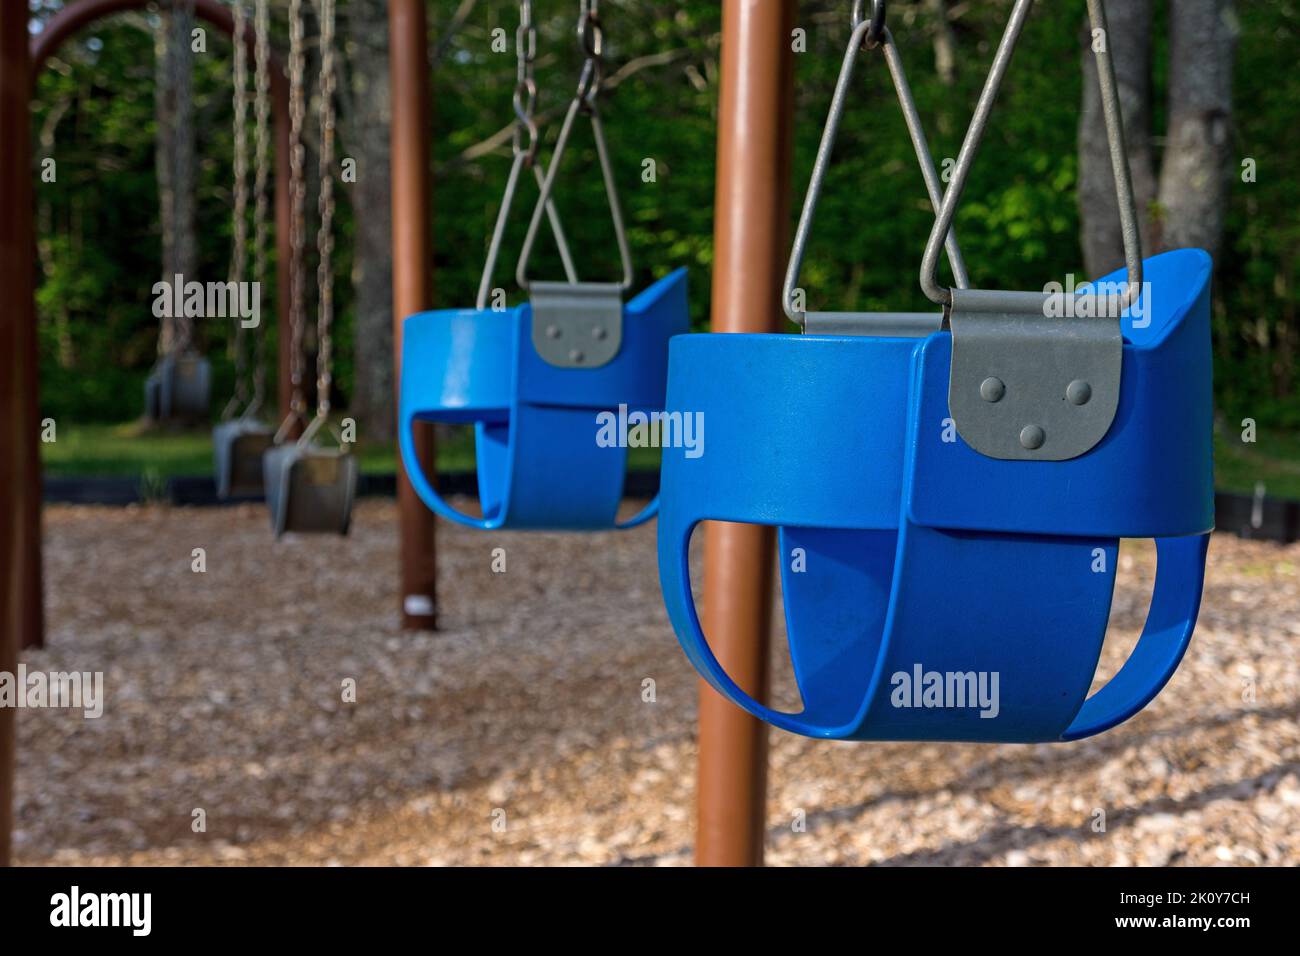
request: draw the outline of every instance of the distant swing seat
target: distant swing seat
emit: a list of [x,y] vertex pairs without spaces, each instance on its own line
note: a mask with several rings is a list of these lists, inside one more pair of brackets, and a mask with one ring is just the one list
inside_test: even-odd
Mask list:
[[[617,316],[617,285],[533,283],[533,301],[507,311],[445,310],[412,315],[404,323],[399,430],[402,457],[411,482],[424,502],[438,515],[474,528],[585,530],[634,527],[655,516],[658,499],[624,522],[616,521],[626,473],[627,448],[598,445],[598,413],[625,408],[646,413],[663,410],[669,339],[688,330],[686,270],[676,270],[622,306],[621,341],[613,355],[597,367],[555,364],[555,356],[583,352],[591,366],[598,360],[604,336],[572,346],[595,329],[569,315],[559,315],[555,324],[533,321],[542,295],[553,294],[562,309],[564,301],[589,294],[612,301]],[[415,454],[415,422],[474,423],[481,519],[455,509],[437,492]],[[548,347],[548,333],[557,340]]]
[[160,358],[147,378],[145,385],[146,418],[159,422],[197,422],[207,419],[209,412],[211,381],[211,370],[209,361],[201,355],[187,352],[179,355],[169,354]]
[[[670,618],[687,655],[716,690],[750,713],[785,730],[813,737],[858,740],[1044,742],[1080,739],[1113,727],[1143,709],[1169,680],[1188,645],[1198,613],[1213,512],[1209,257],[1199,250],[1179,250],[1150,259],[1142,321],[1124,313],[1118,408],[1109,429],[1087,453],[1063,461],[1003,460],[978,453],[953,431],[948,399],[953,336],[944,330],[919,338],[824,335],[693,335],[671,344],[667,408],[702,413],[709,429],[703,455],[688,459],[680,449],[664,449],[659,526],[659,570]],[[781,713],[759,703],[733,682],[710,650],[692,596],[687,552],[693,528],[707,519],[778,527],[788,646],[804,710]],[[1120,537],[1156,538],[1158,571],[1145,628],[1127,663],[1089,698],[1106,632]]]
[[348,534],[357,483],[357,464],[355,456],[343,448],[328,448],[300,441],[288,442],[268,449],[262,459],[265,494],[274,533],[277,538],[288,532],[307,533]]
[[223,499],[234,497],[258,497],[264,495],[263,468],[263,456],[272,446],[275,431],[256,419],[243,417],[221,422],[213,428],[213,442],[215,473],[218,496]]

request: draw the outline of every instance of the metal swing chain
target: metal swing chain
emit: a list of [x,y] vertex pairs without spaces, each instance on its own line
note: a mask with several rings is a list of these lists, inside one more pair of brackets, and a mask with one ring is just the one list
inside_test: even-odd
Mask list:
[[[534,116],[537,97],[537,88],[534,74],[537,40],[537,30],[533,21],[531,0],[521,0],[519,7],[519,22],[516,32],[515,42],[517,58],[517,78],[512,100],[516,121],[512,136],[512,149],[515,156],[525,153],[527,162],[531,164],[535,160],[539,144],[539,132]],[[523,144],[523,133],[529,135],[526,150]]]
[[[238,288],[243,281],[247,252],[247,213],[249,186],[248,177],[247,96],[246,16],[243,0],[235,0],[232,7],[234,148],[233,167],[233,250],[228,279]],[[226,422],[248,399],[245,330],[237,311],[232,311],[234,331],[233,344],[235,375],[234,391],[220,418]]]
[[[849,87],[859,52],[880,48],[885,58],[932,207],[937,214],[942,204],[944,189],[935,167],[922,122],[893,37],[885,21],[885,0],[876,0],[872,17],[867,21],[863,16],[863,0],[854,0],[851,18],[852,30],[817,153],[791,251],[783,284],[782,303],[786,315],[797,324],[805,325],[806,312],[794,308],[794,297],[816,210],[831,159],[839,127],[849,95]],[[945,244],[951,268],[959,288],[968,288],[969,280],[955,232],[951,227],[947,230]]]
[[303,355],[305,280],[303,265],[306,229],[303,131],[305,122],[304,75],[305,70],[303,0],[289,0],[289,34],[290,40],[288,65],[289,83],[290,138],[289,149],[290,170],[289,187],[291,212],[290,245],[291,249],[290,276],[290,373],[292,392],[290,413],[277,431],[274,442],[281,443],[287,435],[292,423],[305,419],[305,402],[303,388]]
[[[926,296],[947,309],[952,305],[952,292],[938,284],[936,274],[940,239],[952,225],[975,156],[987,127],[989,116],[1031,7],[1033,0],[1016,0],[1009,22],[999,45],[958,156],[949,185],[926,246],[920,274],[921,287]],[[1128,278],[1127,286],[1118,303],[1118,312],[1127,309],[1140,295],[1143,278],[1142,252],[1136,204],[1125,142],[1119,93],[1108,41],[1095,51],[1102,104],[1117,195]],[[1109,33],[1103,0],[1087,0],[1091,27],[1105,38]]]
[[630,251],[600,114],[597,103],[603,78],[603,28],[600,21],[597,0],[580,0],[580,13],[577,29],[578,40],[585,57],[576,93],[563,121],[519,257],[516,272],[517,283],[527,292],[530,287],[527,268],[543,212],[550,201],[556,176],[578,112],[589,117],[622,266],[622,276],[617,288],[624,291],[632,285],[633,271]]
[[[254,101],[255,135],[254,214],[253,277],[259,291],[266,289],[268,269],[269,157],[270,73],[269,67],[270,51],[269,0],[255,0],[254,25],[254,54],[255,90]],[[258,413],[265,398],[266,386],[266,334],[264,321],[259,321],[255,333],[253,397],[244,415],[250,416]]]
[[[544,171],[537,159],[540,136],[534,114],[537,101],[537,87],[534,75],[537,40],[537,31],[533,21],[531,0],[519,0],[519,24],[516,31],[517,79],[512,99],[516,119],[512,135],[513,160],[495,223],[476,299],[476,309],[481,310],[485,308],[509,213],[516,193],[521,170],[525,167],[531,168],[539,188],[544,185]],[[577,283],[578,279],[558,213],[553,202],[548,200],[546,209],[567,279],[571,283]],[[523,141],[527,133],[527,146]]]
[[598,0],[580,0],[581,9],[578,27],[578,36],[581,47],[586,57],[578,85],[577,98],[584,113],[593,114],[596,109],[596,100],[600,92],[604,76],[603,47],[603,28],[599,20]]
[[333,295],[332,270],[334,201],[333,176],[335,133],[335,113],[333,101],[336,81],[335,58],[335,0],[319,0],[318,11],[320,22],[319,120],[320,130],[318,211],[320,219],[317,235],[318,266],[317,271],[318,293],[317,338],[317,407],[315,419],[304,440],[326,420],[330,411],[332,347]]

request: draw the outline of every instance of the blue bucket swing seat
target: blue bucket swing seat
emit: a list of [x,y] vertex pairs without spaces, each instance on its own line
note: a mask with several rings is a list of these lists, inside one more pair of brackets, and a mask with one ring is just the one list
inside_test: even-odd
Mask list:
[[[537,300],[500,312],[463,309],[420,313],[405,320],[399,430],[402,454],[411,482],[424,502],[440,516],[476,528],[596,530],[633,527],[655,516],[658,498],[624,522],[616,521],[626,470],[627,448],[598,446],[598,415],[625,407],[629,414],[663,409],[669,338],[688,330],[685,270],[677,270],[622,305],[615,285],[609,302],[622,316],[623,341],[616,357],[598,368],[561,367],[545,361],[533,343]],[[414,447],[415,422],[474,423],[481,518],[456,510],[441,496],[422,469]]]
[[[803,335],[693,335],[676,338],[670,350],[667,409],[704,415],[710,440],[702,457],[664,450],[658,559],[666,604],[678,638],[695,667],[725,698],[778,728],[835,740],[1070,741],[1105,731],[1140,711],[1166,684],[1188,646],[1198,613],[1213,512],[1209,314],[1210,258],[1200,250],[1175,250],[1142,263],[1109,59],[1098,55],[1130,268],[1071,295],[967,290],[950,227],[993,96],[982,98],[948,192],[942,198],[922,268],[922,287],[944,302],[944,314],[801,314]],[[707,519],[777,526],[788,643],[804,710],[787,714],[754,699],[730,678],[710,649],[693,600],[687,554],[693,528]],[[1089,697],[1106,634],[1120,537],[1154,537],[1159,567],[1145,629],[1125,665]],[[818,172],[809,190],[784,288],[788,310],[821,179]],[[933,279],[945,239],[959,288],[945,291]],[[1008,33],[1012,45],[1029,2],[1019,0]],[[855,32],[840,85],[868,28],[863,22]],[[913,136],[928,184],[935,180],[927,149]],[[834,103],[821,150],[828,157],[838,116]],[[894,71],[898,55],[886,31],[878,38]],[[1106,27],[1099,0],[1089,0],[1094,27]]]
[[[630,256],[596,99],[600,84],[592,81],[593,44],[583,40],[589,54],[580,88],[566,115],[546,174],[533,161],[537,138],[530,111],[520,113],[520,125],[531,137],[527,150],[516,140],[515,157],[495,226],[475,308],[432,311],[413,315],[404,320],[398,440],[410,482],[426,505],[441,517],[478,529],[624,530],[648,521],[658,511],[658,497],[624,522],[617,519],[626,473],[627,441],[602,439],[602,422],[632,420],[663,411],[669,338],[689,330],[685,269],[677,269],[624,304],[623,295],[633,280]],[[552,187],[578,112],[590,117],[623,269],[620,283],[578,282],[552,199]],[[457,510],[436,490],[415,452],[414,423],[474,424],[480,517]],[[490,281],[521,169],[532,164],[541,189],[521,251],[515,276],[531,300],[508,309],[486,308]],[[565,266],[568,282],[536,282],[526,277],[529,258],[543,214],[547,213]]]

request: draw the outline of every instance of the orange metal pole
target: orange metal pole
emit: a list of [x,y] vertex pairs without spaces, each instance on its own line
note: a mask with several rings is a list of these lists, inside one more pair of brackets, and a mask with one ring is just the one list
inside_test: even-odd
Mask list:
[[[40,634],[42,609],[40,575],[40,484],[34,284],[34,230],[30,136],[27,4],[0,2],[0,154],[9,159],[0,165],[0,285],[6,301],[0,311],[0,453],[0,672],[16,673],[19,644],[24,637]],[[15,758],[15,708],[0,708],[0,866],[11,860]]]
[[[795,13],[795,0],[724,0],[715,215],[715,248],[712,290],[712,329],[716,332],[768,332],[780,329],[780,287],[787,251],[793,83],[792,31]],[[701,867],[762,865],[766,813],[767,727],[730,703],[700,681],[696,861]],[[715,655],[739,686],[761,701],[767,694],[773,572],[774,534],[769,528],[711,522],[706,526],[703,611],[703,626]]]
[[[431,308],[433,267],[431,238],[430,105],[427,23],[424,0],[389,0],[391,119],[391,156],[394,381],[400,399],[402,323],[406,316]],[[417,497],[399,457],[397,468],[397,492],[400,541],[402,626],[408,629],[434,629],[436,625],[436,578],[434,517]],[[426,473],[434,474],[433,434],[428,430],[416,436],[417,450]]]

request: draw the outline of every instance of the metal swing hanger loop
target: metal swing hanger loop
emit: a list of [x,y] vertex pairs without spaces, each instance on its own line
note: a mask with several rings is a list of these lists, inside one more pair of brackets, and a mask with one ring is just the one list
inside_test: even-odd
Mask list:
[[[535,114],[538,92],[534,74],[537,44],[537,30],[533,20],[531,0],[519,0],[519,23],[516,30],[517,76],[511,102],[516,117],[512,137],[512,162],[494,226],[476,297],[476,310],[486,310],[492,279],[523,168],[531,168],[540,191],[544,181],[544,171],[537,158],[540,141],[540,133]],[[571,283],[577,283],[578,279],[567,241],[558,212],[553,202],[547,199],[546,210],[567,279]]]
[[599,17],[598,0],[583,0],[577,31],[579,44],[586,57],[578,85],[576,97],[584,103],[583,111],[587,112],[595,107],[595,100],[599,93],[603,79],[603,59],[604,37],[603,30]]
[[[865,44],[864,48],[874,48],[884,39],[886,30],[887,6],[886,0],[873,0],[873,9],[868,32],[863,40]],[[864,19],[863,9],[865,0],[854,0],[852,7],[851,20],[852,29],[856,32]]]
[[[1033,0],[1017,0],[998,48],[957,159],[949,185],[926,245],[920,275],[921,290],[932,301],[950,310],[953,300],[952,292],[938,284],[936,275],[940,240],[952,226],[974,159],[987,128],[988,120]],[[1117,303],[1117,315],[1133,304],[1141,293],[1143,270],[1141,242],[1136,204],[1126,146],[1116,77],[1108,41],[1095,48],[1103,112],[1118,202],[1128,281]],[[1091,28],[1105,38],[1108,34],[1107,16],[1102,0],[1087,0]]]
[[[516,30],[515,42],[517,57],[517,77],[512,102],[517,121],[513,133],[512,142],[513,152],[517,157],[523,149],[526,154],[526,163],[532,163],[535,159],[538,149],[539,130],[534,118],[537,96],[537,88],[534,76],[534,65],[536,56],[537,32],[533,22],[531,0],[521,0],[519,7],[519,23]],[[522,145],[522,137],[525,132],[529,135],[526,151]]]
[[[917,107],[891,31],[883,22],[885,3],[878,0],[871,21],[861,17],[861,0],[854,4],[852,34],[848,43],[814,164],[788,263],[782,290],[782,304],[787,317],[801,326],[806,326],[807,314],[794,308],[794,297],[817,206],[831,159],[839,127],[847,101],[855,64],[861,50],[879,47],[884,55],[932,206],[937,213],[943,200],[943,186],[936,170]],[[965,288],[970,284],[955,232],[950,228],[947,233],[945,244],[952,271],[959,288]],[[933,316],[916,314],[905,318],[908,324],[938,324]],[[880,21],[879,39],[873,44],[870,37]]]
[[[622,266],[622,276],[616,287],[622,292],[630,288],[633,278],[631,255],[598,103],[603,77],[603,30],[599,21],[598,0],[581,0],[577,31],[579,43],[585,58],[576,93],[564,118],[519,257],[515,278],[523,291],[530,292],[531,284],[527,271],[543,211],[551,199],[555,180],[577,116],[580,112],[589,117]],[[577,284],[571,276],[569,284]]]

